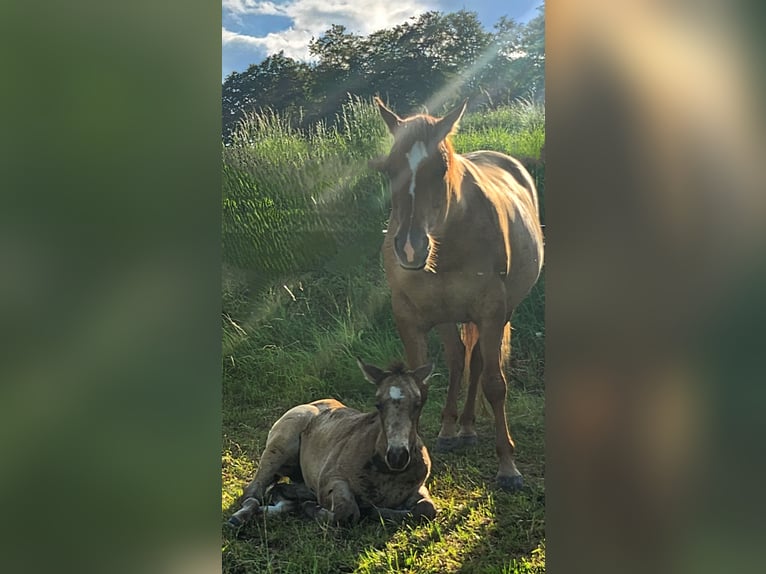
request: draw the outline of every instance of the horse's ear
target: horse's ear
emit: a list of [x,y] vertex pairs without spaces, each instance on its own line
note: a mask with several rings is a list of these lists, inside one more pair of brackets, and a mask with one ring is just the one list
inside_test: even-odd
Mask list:
[[457,129],[460,120],[466,109],[468,101],[467,97],[463,102],[438,121],[436,125],[436,141],[433,143],[437,143],[443,140]]
[[402,119],[395,113],[385,106],[384,102],[379,97],[375,96],[374,101],[377,106],[382,117],[387,125],[390,132],[393,135],[402,122]]
[[420,382],[425,385],[433,373],[434,367],[433,363],[429,362],[424,365],[412,371],[412,375]]
[[364,363],[360,358],[356,358],[357,362],[366,379],[377,386],[385,377],[385,372],[377,367]]

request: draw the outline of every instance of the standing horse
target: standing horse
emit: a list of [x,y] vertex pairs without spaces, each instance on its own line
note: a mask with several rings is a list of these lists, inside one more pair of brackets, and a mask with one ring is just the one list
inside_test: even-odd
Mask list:
[[[242,508],[229,519],[229,525],[239,527],[256,512],[277,513],[296,509],[301,501],[305,512],[323,522],[332,523],[355,522],[364,511],[386,518],[397,519],[409,515],[433,519],[437,512],[425,485],[431,466],[429,455],[418,434],[419,417],[427,396],[427,383],[432,371],[431,363],[409,372],[398,364],[386,371],[357,361],[366,378],[377,386],[377,411],[363,414],[330,398],[293,407],[271,427],[257,473],[242,495]],[[279,478],[287,476],[293,480],[290,484],[278,483]],[[269,490],[274,504],[264,505]]]
[[[386,276],[392,292],[393,314],[410,366],[424,364],[427,359],[427,334],[435,326],[443,342],[449,371],[449,388],[437,445],[438,450],[449,450],[461,444],[475,444],[475,400],[478,384],[483,389],[494,414],[499,469],[496,477],[499,487],[513,491],[524,483],[513,459],[515,446],[509,434],[505,411],[507,389],[502,365],[510,350],[510,321],[512,313],[537,281],[543,262],[543,241],[536,188],[530,176],[519,161],[498,152],[478,151],[462,155],[455,153],[449,139],[466,109],[467,100],[441,119],[422,114],[402,119],[376,98],[378,109],[395,141],[388,156],[371,161],[371,165],[389,176],[393,210],[382,249]],[[457,396],[466,365],[470,373],[465,407],[458,423]],[[462,341],[456,323],[464,323]]]

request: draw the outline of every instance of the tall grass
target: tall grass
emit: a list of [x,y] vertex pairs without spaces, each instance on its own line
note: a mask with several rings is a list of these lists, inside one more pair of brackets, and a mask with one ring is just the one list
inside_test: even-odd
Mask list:
[[[224,192],[223,197],[223,391],[222,518],[255,470],[269,427],[289,406],[323,397],[334,397],[355,408],[368,410],[374,401],[372,390],[357,371],[355,355],[382,366],[404,356],[395,328],[379,253],[388,214],[387,182],[366,167],[367,160],[388,150],[391,138],[372,103],[349,99],[334,129],[319,123],[304,134],[293,129],[288,118],[267,112],[247,117],[230,145],[223,149]],[[525,491],[511,495],[490,490],[496,467],[491,419],[483,415],[477,424],[482,440],[476,451],[435,456],[430,488],[441,513],[433,524],[396,526],[368,521],[349,528],[325,528],[299,517],[257,519],[238,534],[223,532],[223,565],[226,572],[544,572],[544,454],[543,441],[544,295],[542,279],[515,314],[508,412],[511,429],[519,446],[518,463],[528,485]],[[459,150],[495,147],[510,154],[536,155],[544,135],[538,108],[521,107],[466,117],[454,143]],[[447,372],[438,340],[432,335],[428,351],[438,364],[421,422],[423,439],[432,446],[447,388]]]

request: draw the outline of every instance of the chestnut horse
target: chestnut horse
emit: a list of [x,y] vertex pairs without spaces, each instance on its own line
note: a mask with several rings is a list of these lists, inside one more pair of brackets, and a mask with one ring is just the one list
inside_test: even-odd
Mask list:
[[[427,363],[427,334],[435,326],[443,342],[449,371],[449,388],[436,450],[445,450],[476,442],[475,405],[477,386],[481,386],[493,410],[499,468],[496,481],[500,487],[511,491],[522,487],[523,481],[514,461],[515,446],[508,431],[505,409],[507,389],[502,366],[510,348],[510,320],[513,312],[538,280],[543,262],[543,240],[536,189],[529,174],[518,160],[494,151],[478,151],[462,155],[455,153],[449,138],[466,109],[467,100],[441,119],[422,114],[402,119],[378,98],[374,100],[394,140],[389,156],[372,160],[371,165],[389,176],[392,208],[382,251],[386,276],[392,293],[393,314],[410,367]],[[457,397],[466,366],[469,370],[469,385],[464,409],[458,422]],[[462,341],[456,324],[463,323]]]

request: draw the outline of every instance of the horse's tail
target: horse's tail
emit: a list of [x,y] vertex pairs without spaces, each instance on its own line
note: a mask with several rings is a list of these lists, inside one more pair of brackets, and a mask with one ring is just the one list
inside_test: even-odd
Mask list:
[[478,326],[474,323],[463,323],[461,326],[461,337],[465,350],[465,360],[464,381],[468,382],[470,375],[470,368],[472,352],[479,338]]
[[[478,326],[474,323],[463,323],[461,329],[461,338],[465,348],[465,369],[463,381],[465,382],[470,380],[471,372],[470,366],[472,353],[479,338]],[[511,324],[509,322],[505,324],[500,351],[500,362],[501,370],[505,371],[509,365],[511,350]],[[491,410],[484,394],[477,389],[477,399],[480,405],[481,410],[484,415],[490,414]]]
[[511,323],[507,322],[505,325],[500,352],[500,362],[501,370],[506,371],[510,364],[511,348]]
[[[470,365],[472,352],[479,338],[479,334],[477,325],[471,322],[462,324],[461,332],[461,336],[465,349],[465,365],[466,381],[470,374]],[[511,349],[511,325],[509,321],[505,326],[501,343],[500,354],[501,369],[507,369],[510,361]]]

